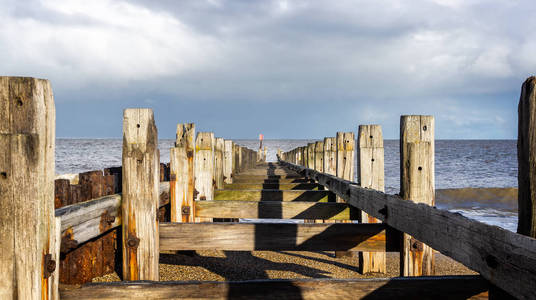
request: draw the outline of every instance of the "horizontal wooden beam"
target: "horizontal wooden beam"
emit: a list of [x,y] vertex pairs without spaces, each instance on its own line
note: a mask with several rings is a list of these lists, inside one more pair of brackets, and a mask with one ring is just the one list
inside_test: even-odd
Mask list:
[[[66,242],[65,238],[72,241],[70,243],[80,244],[98,236],[111,229],[121,225],[121,194],[114,194],[87,201],[74,204],[62,207],[55,210],[55,216],[61,218],[61,233],[64,238],[61,242]],[[159,187],[160,199],[160,207],[169,203],[169,182],[161,182]],[[64,245],[63,249],[71,248]]]
[[240,173],[236,175],[235,174],[234,179],[249,178],[261,180],[270,179],[291,179],[300,178],[304,177],[298,174],[275,175],[263,174],[265,175],[258,175],[252,174],[254,175],[246,174],[242,174]]
[[262,179],[251,177],[233,177],[233,183],[304,183],[311,182],[311,180],[303,178],[290,178],[278,179],[274,178],[270,179]]
[[235,282],[226,281],[222,282],[150,282],[152,281],[97,283],[88,284],[80,288],[60,290],[61,299],[71,300],[94,299],[369,299],[488,299],[489,283],[479,276],[450,276],[448,277],[427,277],[375,279],[307,279],[285,280],[258,280]]
[[223,200],[246,201],[296,201],[319,202],[335,202],[335,194],[329,191],[324,190],[320,191],[285,190],[215,190],[214,195],[214,200]]
[[459,214],[437,209],[428,205],[415,203],[411,201],[403,200],[397,195],[390,195],[375,190],[362,188],[352,182],[286,162],[279,162],[284,165],[311,179],[315,180],[346,200],[349,204],[380,220],[396,229],[411,235],[418,240],[478,272],[492,283],[514,296],[521,299],[534,298],[534,287],[536,283],[536,240],[495,226],[485,224],[465,217]]
[[[224,218],[244,218],[261,219],[265,218],[272,219],[308,219],[341,220],[351,220],[350,207],[344,203],[326,203],[304,202],[252,201],[195,201],[195,212],[197,217]],[[356,215],[353,219],[358,219]]]
[[275,183],[235,183],[231,184],[225,184],[223,189],[236,190],[252,190],[257,189],[261,190],[264,189],[287,190],[316,190],[323,189],[323,186],[315,183],[281,183],[283,184]]
[[219,250],[242,251],[267,250],[280,251],[314,251],[347,250],[376,252],[380,251],[399,251],[399,233],[389,229],[383,224],[353,224],[349,223],[325,224],[299,224],[277,223],[160,223],[160,250]]

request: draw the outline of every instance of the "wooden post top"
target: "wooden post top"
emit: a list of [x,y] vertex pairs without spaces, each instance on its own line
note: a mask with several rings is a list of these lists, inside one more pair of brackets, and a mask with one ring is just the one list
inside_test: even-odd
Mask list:
[[360,148],[382,148],[383,144],[382,129],[380,125],[359,125],[358,134],[358,144]]
[[334,137],[325,137],[324,140],[324,150],[327,151],[336,151],[336,138]]
[[317,141],[315,144],[315,152],[323,152],[324,150],[324,142],[322,141]]
[[178,147],[185,148],[188,150],[193,150],[195,147],[194,143],[195,133],[195,124],[193,123],[183,123],[181,124],[177,124],[176,137],[175,147]]
[[214,133],[210,132],[199,132],[196,139],[196,151],[203,150],[213,150],[215,145],[214,144]]
[[350,151],[354,150],[354,145],[355,141],[354,134],[353,132],[337,132],[336,136],[337,150],[338,151]]
[[146,147],[154,147],[158,135],[154,120],[153,110],[145,108],[130,108],[124,110],[123,128],[124,140],[127,145],[134,145],[143,152],[153,150]]
[[408,115],[402,115],[400,123],[400,130],[401,142],[409,143],[424,142],[434,142],[434,116]]

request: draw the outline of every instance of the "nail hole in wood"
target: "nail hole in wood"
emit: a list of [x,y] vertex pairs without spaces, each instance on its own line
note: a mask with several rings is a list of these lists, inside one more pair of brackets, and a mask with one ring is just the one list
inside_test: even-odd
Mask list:
[[0,175],[2,179],[7,179],[7,172],[1,172]]
[[16,102],[18,106],[22,106],[23,104],[23,102],[21,98],[17,98],[17,101]]
[[371,140],[373,137],[371,134],[370,136]]
[[376,161],[374,160],[376,159],[371,159],[372,162]]
[[427,126],[425,126],[427,125],[423,126],[423,131],[427,131]]
[[422,171],[422,167],[419,166],[418,169],[420,171]]
[[139,128],[140,128],[140,124],[137,124],[136,127]]

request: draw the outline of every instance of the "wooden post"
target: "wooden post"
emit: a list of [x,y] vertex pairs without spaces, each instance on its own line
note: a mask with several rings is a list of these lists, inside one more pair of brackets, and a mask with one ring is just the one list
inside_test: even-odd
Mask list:
[[307,148],[307,168],[314,169],[315,167],[315,143],[308,143]]
[[195,214],[194,209],[194,183],[195,175],[194,171],[195,151],[195,123],[186,123],[184,124],[178,124],[177,127],[175,147],[170,149],[170,210],[171,222],[194,222],[194,218]]
[[224,181],[225,183],[230,184],[232,183],[233,163],[233,142],[230,140],[225,140],[224,145],[224,167],[223,165]]
[[[406,200],[411,200],[417,203],[424,203],[432,206],[435,205],[434,156],[434,116],[401,116],[400,134],[401,192],[401,197]],[[434,274],[434,264],[433,249],[408,235],[404,233],[402,249],[400,255],[401,265],[400,263],[401,276],[425,276]]]
[[159,158],[157,129],[155,125],[152,109],[126,109],[124,113],[123,126],[123,144],[122,163],[123,167],[122,184],[122,220],[123,262],[123,280],[159,280],[159,242],[158,219],[159,187],[159,173],[160,167]]
[[0,299],[47,299],[56,294],[58,286],[49,276],[56,271],[59,259],[54,248],[56,228],[54,212],[54,196],[55,109],[51,86],[48,80],[18,77],[0,77],[0,257]]
[[[355,140],[353,132],[337,132],[336,137],[336,176],[345,180],[354,181],[354,148]],[[336,251],[335,253],[336,257],[353,256],[357,256],[357,252],[343,251]],[[343,199],[337,196],[337,202],[345,202]]]
[[[196,139],[195,168],[195,188],[198,192],[195,200],[213,200],[215,180],[214,179],[214,147],[215,141],[213,132],[199,132]],[[211,222],[213,218],[196,218],[196,222]]]
[[[384,150],[383,145],[382,130],[380,125],[359,125],[358,140],[357,170],[361,187],[378,190],[384,192]],[[386,254],[381,252],[359,252],[359,270],[362,274],[371,272],[386,273]],[[366,213],[361,211],[360,219],[362,223],[380,223],[379,220],[370,216]]]
[[336,175],[336,139],[333,137],[328,137],[324,138],[324,156],[323,163],[324,163],[323,167],[324,173],[326,173],[332,175]]
[[214,149],[214,170],[215,188],[218,189],[223,189],[224,183],[224,149],[225,145],[224,140],[223,138],[216,138],[215,141],[216,141]]
[[518,110],[518,202],[518,206],[519,216],[517,232],[521,234],[536,238],[536,87],[536,77],[530,77],[524,83],[522,87]]
[[322,141],[318,141],[315,143],[314,162],[314,169],[320,172],[323,172],[323,168],[324,150],[324,142]]

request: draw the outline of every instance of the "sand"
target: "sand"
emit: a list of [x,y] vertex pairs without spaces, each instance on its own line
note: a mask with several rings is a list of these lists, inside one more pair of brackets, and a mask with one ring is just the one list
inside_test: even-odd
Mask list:
[[[262,279],[324,278],[354,278],[395,277],[399,275],[399,253],[387,253],[387,274],[367,274],[363,275],[358,273],[358,259],[353,257],[335,258],[332,252],[301,252],[284,251],[278,252],[270,251],[237,252],[231,251],[196,251],[187,255],[179,254],[160,254],[160,281],[169,281],[199,280],[206,281],[228,281]],[[473,275],[477,274],[459,263],[443,255],[436,253],[436,275]],[[114,273],[93,279],[93,282],[101,282],[120,281],[118,274]]]

